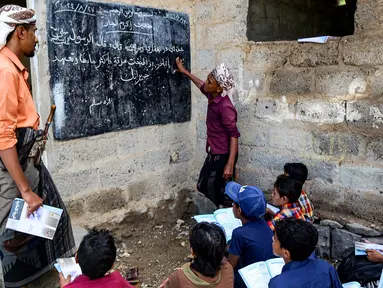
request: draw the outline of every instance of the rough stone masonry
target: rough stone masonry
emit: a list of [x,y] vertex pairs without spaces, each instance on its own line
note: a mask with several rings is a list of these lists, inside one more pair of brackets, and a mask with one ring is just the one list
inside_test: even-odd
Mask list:
[[[203,79],[218,62],[225,62],[235,74],[238,91],[236,106],[239,112],[240,144],[239,166],[241,183],[260,186],[265,192],[269,192],[277,175],[281,174],[285,163],[291,161],[301,161],[308,166],[310,173],[306,188],[320,215],[328,216],[333,211],[383,223],[383,172],[383,91],[383,2],[378,0],[358,0],[357,5],[354,35],[334,39],[325,44],[300,44],[295,41],[254,43],[247,40],[249,0],[120,0],[117,2],[181,11],[190,14],[193,72]],[[187,123],[148,127],[64,142],[49,141],[47,162],[61,192],[73,211],[92,219],[91,215],[105,214],[104,221],[119,221],[129,212],[148,212],[151,216],[164,199],[175,199],[180,191],[186,188],[192,191],[205,155],[205,132],[206,101],[195,88],[192,97],[193,109],[191,122]],[[48,66],[45,22],[46,8],[43,1],[30,1],[40,16],[38,22],[42,36],[38,58],[33,64],[34,87],[39,109],[44,120],[48,112],[50,102]]]

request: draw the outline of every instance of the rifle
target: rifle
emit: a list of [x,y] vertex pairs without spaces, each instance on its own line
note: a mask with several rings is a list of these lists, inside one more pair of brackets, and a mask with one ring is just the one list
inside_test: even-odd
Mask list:
[[46,140],[47,142],[49,129],[51,123],[53,119],[54,114],[56,109],[56,105],[52,105],[50,111],[47,121],[46,120],[45,128],[43,132],[43,142],[42,146],[38,149],[36,155],[35,154],[34,164],[37,165],[40,163],[42,154],[45,150]]

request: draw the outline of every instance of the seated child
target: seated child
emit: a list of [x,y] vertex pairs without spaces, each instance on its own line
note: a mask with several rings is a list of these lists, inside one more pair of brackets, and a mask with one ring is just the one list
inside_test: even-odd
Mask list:
[[186,264],[180,269],[171,274],[169,277],[160,287],[167,288],[188,288],[203,287],[228,288],[232,288],[234,279],[233,273],[233,269],[230,264],[224,257],[224,255],[226,248],[226,239],[223,231],[218,225],[203,222],[194,226],[191,233],[190,238],[191,253],[193,257],[192,262]]
[[235,287],[246,287],[237,270],[259,261],[263,261],[274,258],[272,250],[272,241],[273,233],[269,228],[263,217],[266,211],[266,200],[263,192],[258,187],[242,186],[234,182],[229,182],[226,187],[225,192],[227,196],[233,200],[233,214],[242,222],[242,226],[235,229],[233,232],[229,249],[229,254],[228,259],[234,269],[234,275]]
[[317,230],[312,224],[307,221],[289,218],[277,222],[275,226],[275,234],[273,238],[273,250],[274,254],[283,258],[285,263],[281,274],[271,279],[269,283],[269,288],[307,287],[314,288],[341,288],[342,286],[337,273],[334,267],[328,263],[320,259],[309,258],[315,249],[318,239],[318,234]]
[[272,204],[280,208],[280,210],[268,224],[273,231],[276,221],[292,217],[297,219],[301,219],[306,220],[299,207],[298,200],[302,190],[302,185],[300,182],[288,177],[284,175],[279,175],[274,185],[274,189],[272,193]]
[[[301,163],[286,163],[284,167],[284,175],[301,182],[302,184],[303,185],[307,179],[308,173],[308,171],[307,166]],[[313,218],[314,208],[305,191],[303,189],[300,196],[298,200],[302,214],[305,216],[306,221],[310,221],[312,224],[314,220]]]
[[75,257],[80,266],[83,274],[79,276],[70,284],[70,275],[66,280],[60,272],[60,288],[64,287],[67,288],[102,288],[106,287],[111,288],[135,288],[122,277],[118,271],[116,271],[107,275],[106,274],[112,267],[116,258],[116,248],[113,236],[107,230],[91,230],[83,239]]

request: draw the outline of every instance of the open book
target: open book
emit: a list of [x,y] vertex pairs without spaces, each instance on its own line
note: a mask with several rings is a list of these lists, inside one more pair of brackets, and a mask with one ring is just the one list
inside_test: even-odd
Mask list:
[[383,288],[383,269],[382,272],[379,284],[378,288]]
[[52,240],[54,236],[63,211],[62,209],[44,205],[32,214],[28,216],[27,203],[22,199],[16,198],[12,205],[11,210],[6,226],[7,229],[13,230],[37,236],[45,238]]
[[267,204],[267,208],[268,208],[276,214],[281,211],[280,210],[280,209],[270,204]]
[[271,259],[264,262],[258,262],[245,267],[239,270],[239,273],[248,288],[267,288],[271,278],[272,278],[282,273],[282,269],[285,264],[284,260],[281,258],[274,258],[276,259]]
[[76,258],[73,257],[69,258],[60,258],[56,260],[58,262],[54,264],[54,265],[56,269],[60,274],[61,272],[66,280],[70,274],[71,278],[71,282],[80,275],[82,274],[81,268],[80,267],[78,263],[76,263],[75,259]]
[[379,245],[377,244],[371,243],[355,242],[355,255],[358,256],[362,256],[367,255],[366,251],[365,250],[369,249],[373,250],[377,250],[379,252],[383,255],[383,245]]
[[230,241],[232,236],[233,230],[241,226],[242,226],[242,222],[234,216],[232,208],[223,208],[225,209],[220,209],[216,210],[213,214],[197,215],[193,217],[198,223],[202,222],[215,223],[220,225],[224,230],[226,237],[227,242],[229,242]]

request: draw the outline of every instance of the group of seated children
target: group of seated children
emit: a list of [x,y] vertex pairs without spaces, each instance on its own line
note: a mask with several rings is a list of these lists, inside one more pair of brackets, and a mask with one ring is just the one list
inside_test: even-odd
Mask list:
[[[271,279],[268,287],[343,287],[333,266],[322,260],[312,257],[318,240],[318,232],[311,222],[313,218],[313,208],[306,195],[302,190],[302,185],[307,177],[307,168],[302,164],[285,164],[285,174],[278,177],[274,185],[274,189],[272,193],[272,202],[280,208],[280,212],[272,216],[271,221],[266,221],[265,217],[268,212],[266,199],[264,194],[258,187],[242,186],[234,182],[228,182],[224,193],[233,201],[233,212],[236,218],[241,220],[242,226],[234,229],[226,258],[227,249],[226,238],[222,229],[217,225],[204,222],[198,224],[193,228],[189,239],[192,258],[191,262],[186,264],[167,278],[161,286],[165,288],[192,287],[240,288],[246,286],[238,272],[242,268],[254,263],[278,257],[282,257],[285,263],[281,274]],[[93,287],[128,288],[133,287],[116,272],[106,275],[112,267],[116,257],[116,249],[113,238],[107,231],[93,231],[86,235],[80,245],[76,258],[84,274],[72,281],[60,275],[60,287],[77,288]]]

